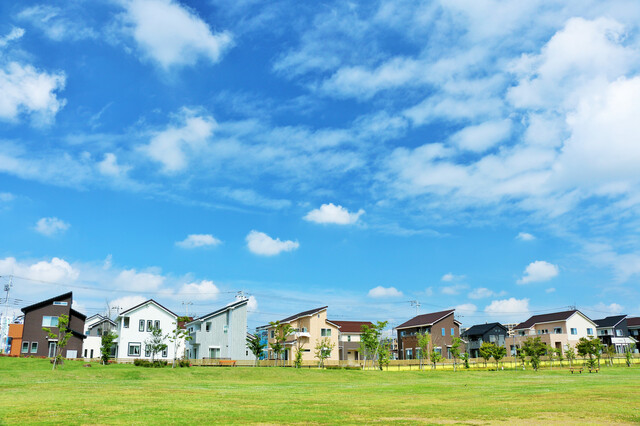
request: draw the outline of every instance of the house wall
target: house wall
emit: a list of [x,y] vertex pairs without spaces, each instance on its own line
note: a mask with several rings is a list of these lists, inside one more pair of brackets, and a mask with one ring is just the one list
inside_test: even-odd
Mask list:
[[[430,347],[440,347],[442,356],[448,358],[448,353],[447,348],[451,346],[453,342],[453,337],[460,337],[459,325],[455,322],[454,315],[449,315],[443,319],[434,323],[429,330],[431,337]],[[411,349],[412,355],[412,359],[416,359],[417,338],[415,334],[416,331],[424,329],[424,327],[416,327],[409,329],[397,330],[398,334],[398,359],[402,360],[407,359],[407,349]],[[411,335],[400,336],[402,331],[413,334]],[[442,328],[445,328],[445,336],[442,336]],[[454,333],[450,333],[453,327]],[[460,350],[462,351],[465,349],[461,347]]]
[[[117,343],[117,358],[139,359],[151,359],[151,356],[145,356],[145,343],[151,336],[151,332],[147,327],[147,321],[150,320],[154,321],[159,320],[163,335],[169,334],[176,326],[177,317],[169,313],[163,309],[152,303],[147,303],[131,311],[120,315],[117,320],[118,327],[116,333],[118,334]],[[163,358],[162,353],[157,354],[156,358],[162,360],[174,360],[174,347],[167,338],[164,342],[168,345],[167,356]],[[140,343],[140,355],[130,356],[128,350],[130,343]],[[139,331],[139,321],[144,319],[144,331]],[[125,329],[124,324],[125,317],[129,317],[129,327]],[[178,351],[177,358],[182,356],[183,352]]]
[[87,336],[84,341],[83,348],[83,352],[82,356],[85,358],[97,358],[101,357],[102,335],[98,332],[101,331],[104,333],[116,328],[110,322],[99,317],[97,320],[92,320],[89,325],[85,325],[85,335]]
[[[300,329],[305,328],[308,330],[309,336],[303,335],[306,333],[300,333],[289,336],[286,346],[286,359],[293,359],[295,355],[295,346],[292,347],[294,340],[299,339],[303,345],[303,360],[308,361],[318,360],[315,356],[315,348],[319,340],[324,338],[321,334],[321,329],[331,329],[330,341],[334,344],[330,357],[326,360],[339,360],[339,329],[335,326],[327,322],[327,312],[324,310],[311,316],[302,317],[290,322],[291,327]],[[275,339],[271,337],[272,326],[268,329],[269,335],[269,349],[271,348],[271,343],[275,343]],[[273,352],[269,350],[270,359],[274,358]]]
[[[220,349],[220,353],[219,357],[223,359],[244,360],[253,359],[253,355],[247,352],[246,342],[247,322],[247,305],[243,304],[220,313],[211,317],[206,317],[201,320],[192,322],[188,325],[190,328],[196,325],[195,331],[191,333],[192,340],[186,344],[189,351],[189,357],[201,359],[210,357],[210,353],[209,348],[216,348]],[[206,331],[206,323],[210,323],[209,331]]]
[[22,343],[23,328],[23,324],[9,324],[8,333],[8,337],[11,338],[11,348],[9,354],[13,356],[19,356],[21,351]]

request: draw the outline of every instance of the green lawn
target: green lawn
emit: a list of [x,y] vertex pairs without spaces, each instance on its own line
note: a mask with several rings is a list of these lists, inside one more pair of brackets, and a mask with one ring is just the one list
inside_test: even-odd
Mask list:
[[62,370],[50,371],[49,360],[0,358],[0,423],[11,424],[39,423],[92,424],[124,423],[128,424],[265,423],[430,423],[452,423],[482,424],[499,422],[567,424],[640,423],[640,369],[623,367],[605,368],[598,374],[570,374],[567,370],[515,371],[406,371],[394,372],[329,370],[278,368],[232,368],[206,367],[178,369],[149,369],[127,365],[82,367],[82,362],[67,362]]

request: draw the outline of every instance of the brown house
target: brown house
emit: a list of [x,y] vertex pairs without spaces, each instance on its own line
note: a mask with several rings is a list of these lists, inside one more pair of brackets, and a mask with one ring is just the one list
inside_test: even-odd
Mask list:
[[438,352],[445,358],[450,358],[450,354],[449,350],[453,342],[453,337],[460,337],[460,333],[459,328],[461,323],[454,318],[455,309],[446,311],[436,312],[416,316],[395,328],[397,332],[398,340],[398,359],[404,360],[417,359],[418,355],[417,333],[428,333],[431,337],[430,347],[434,348]]
[[70,318],[68,327],[71,331],[72,335],[69,340],[62,355],[66,358],[77,358],[81,356],[83,341],[86,336],[83,334],[86,316],[72,309],[72,291],[21,309],[24,314],[24,322],[20,352],[21,356],[37,356],[54,357],[57,341],[49,339],[42,327],[48,327],[55,335],[59,331],[57,326],[59,316],[66,315]]

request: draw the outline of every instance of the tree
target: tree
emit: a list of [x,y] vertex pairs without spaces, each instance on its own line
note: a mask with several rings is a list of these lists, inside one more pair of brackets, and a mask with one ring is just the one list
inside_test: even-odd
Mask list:
[[303,350],[304,346],[303,344],[296,346],[296,349],[294,363],[295,368],[301,368],[302,366]]
[[105,334],[102,335],[101,340],[101,347],[100,349],[101,353],[101,357],[103,365],[107,365],[109,359],[111,355],[111,350],[114,344],[115,339],[118,337],[114,332],[110,330]]
[[378,321],[377,323],[370,326],[365,324],[361,326],[362,333],[361,336],[361,345],[360,343],[361,352],[364,356],[364,366],[366,369],[367,360],[368,358],[371,362],[373,368],[377,360],[378,360],[379,350],[383,342],[382,334],[388,323],[387,321]]
[[570,367],[572,367],[572,363],[575,359],[576,355],[575,350],[575,348],[569,345],[567,345],[567,348],[565,353],[566,357],[570,364]]
[[436,369],[437,363],[443,359],[441,355],[437,350],[436,352],[436,348],[432,348],[430,356],[432,365],[433,365],[433,369]]
[[598,369],[599,367],[600,369],[600,362],[603,350],[604,350],[604,346],[601,342],[599,338],[595,337],[594,336],[591,340],[591,344],[593,348],[594,354],[597,360]]
[[175,326],[174,330],[167,336],[169,340],[173,345],[174,351],[174,355],[173,359],[172,368],[176,368],[176,359],[178,351],[182,343],[191,340],[192,338],[186,328],[181,328],[180,323],[184,324],[190,320],[190,317],[182,316],[177,318],[176,322],[173,323]]
[[606,352],[609,362],[609,364],[612,368],[613,366],[613,359],[616,353],[615,348],[616,347],[612,344],[611,344],[606,347]]
[[469,369],[470,368],[469,361],[469,354],[465,352],[465,353],[462,354],[460,358],[464,363],[464,367],[465,369]]
[[479,355],[484,359],[484,363],[485,367],[487,367],[487,363],[489,359],[493,356],[493,353],[495,345],[494,343],[487,342],[483,342],[480,348],[479,349]]
[[517,358],[521,361],[523,369],[525,368],[526,358],[526,352],[522,349],[524,348],[516,348],[516,354]]
[[506,356],[507,351],[506,347],[494,345],[493,351],[492,355],[496,363],[496,370],[498,370],[498,367],[500,360]]
[[420,351],[420,369],[423,370],[423,364],[422,359],[425,358],[428,363],[429,355],[429,347],[431,339],[429,333],[420,334],[422,333],[417,333],[416,338],[417,336],[417,344]]
[[530,357],[531,364],[535,371],[537,371],[540,365],[540,357],[546,354],[548,348],[546,344],[542,342],[540,337],[526,339],[523,343],[522,349],[525,354]]
[[[276,321],[274,322],[270,322],[270,324],[274,329],[274,335],[275,343],[270,344],[272,349],[276,355],[276,360],[280,360],[280,354],[284,352],[285,347],[285,343],[288,337],[293,331],[292,326],[288,323],[280,323],[280,321]],[[284,358],[282,364],[284,367]]]
[[586,359],[587,355],[589,359],[586,361],[589,368],[595,368],[597,359],[597,364],[599,369],[600,365],[599,360],[600,360],[602,344],[598,338],[589,339],[582,337],[576,345],[576,349],[579,355]]
[[72,335],[72,331],[68,329],[69,321],[69,317],[63,314],[58,317],[58,333],[53,333],[50,328],[42,328],[46,332],[49,339],[56,341],[56,345],[55,354],[53,361],[53,365],[52,370],[56,370],[55,369],[62,361],[62,355],[63,351]]
[[163,336],[161,328],[157,327],[152,327],[151,335],[145,342],[146,347],[148,348],[151,354],[151,362],[154,363],[156,354],[157,354],[167,349],[168,346],[165,342],[166,336]]
[[460,356],[460,348],[462,341],[462,339],[458,337],[453,337],[452,341],[452,345],[450,349],[450,353],[453,360],[454,371],[456,371],[457,364],[457,360]]
[[564,360],[563,356],[563,352],[561,348],[556,348],[555,351],[556,356],[560,364],[561,369],[563,367],[562,362]]
[[324,360],[330,357],[333,349],[335,345],[327,336],[316,343],[315,350],[315,355],[317,359],[318,357],[319,363],[319,368],[324,368]]
[[256,335],[248,335],[246,338],[247,345],[249,349],[255,357],[255,366],[259,366],[259,358],[262,354],[266,346],[266,343],[262,343],[260,336]]
[[632,343],[625,348],[625,357],[626,363],[628,367],[632,367],[631,366],[633,358],[633,353],[635,349],[636,345]]
[[391,354],[390,343],[386,340],[379,346],[377,356],[379,369],[382,370],[384,366],[388,366],[390,362]]

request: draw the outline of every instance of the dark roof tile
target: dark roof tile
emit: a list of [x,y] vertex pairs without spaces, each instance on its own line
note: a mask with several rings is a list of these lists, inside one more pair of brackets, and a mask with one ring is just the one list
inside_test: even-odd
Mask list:
[[362,325],[372,326],[373,323],[366,321],[346,321],[330,320],[330,322],[334,323],[340,328],[340,332],[347,333],[360,333],[362,330]]
[[456,311],[452,309],[453,310],[449,310],[419,315],[415,317],[396,327],[396,329],[413,327],[418,326],[427,326],[431,325],[445,317],[454,313]]

